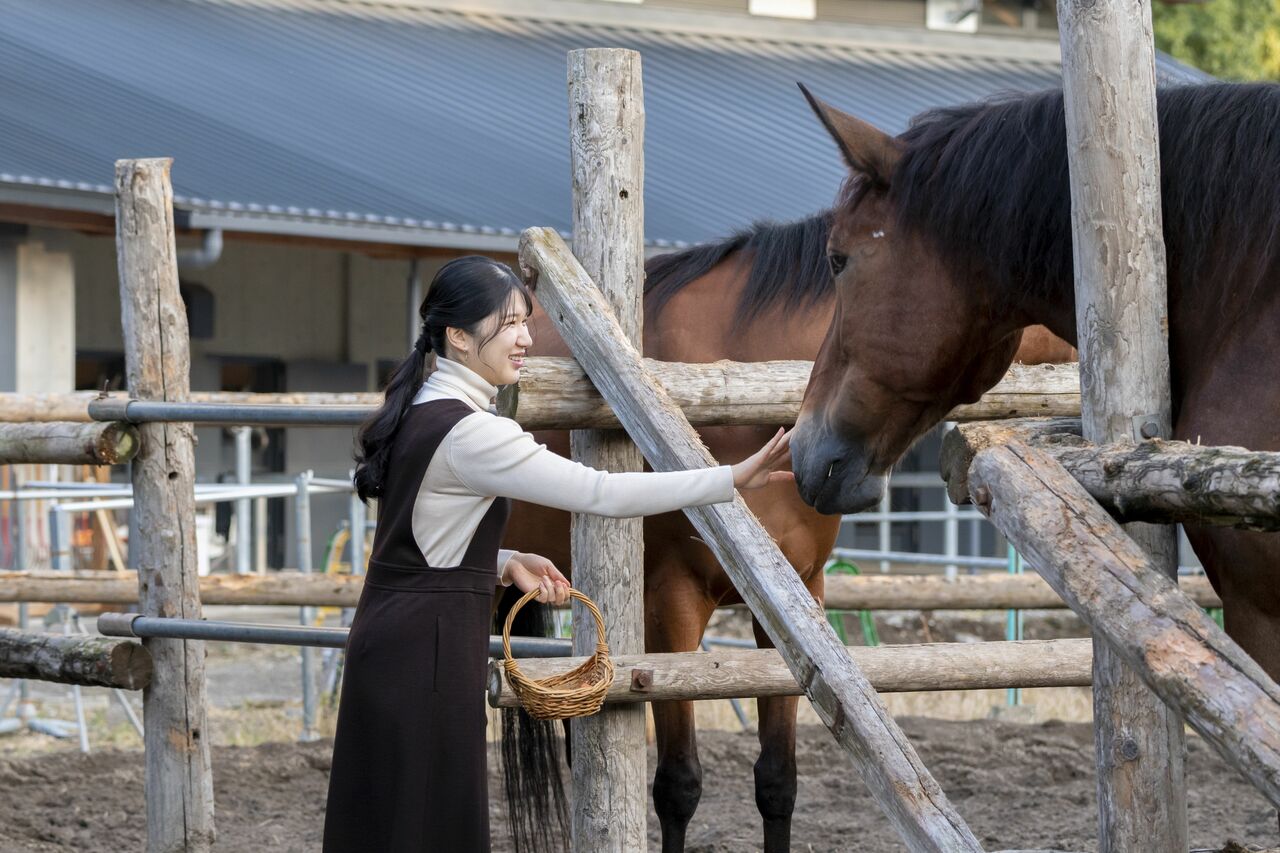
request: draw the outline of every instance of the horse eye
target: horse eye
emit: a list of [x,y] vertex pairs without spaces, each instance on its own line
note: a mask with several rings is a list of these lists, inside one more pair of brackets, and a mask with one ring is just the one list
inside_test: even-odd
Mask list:
[[829,253],[828,259],[831,270],[834,277],[838,277],[847,266],[848,256],[840,253]]

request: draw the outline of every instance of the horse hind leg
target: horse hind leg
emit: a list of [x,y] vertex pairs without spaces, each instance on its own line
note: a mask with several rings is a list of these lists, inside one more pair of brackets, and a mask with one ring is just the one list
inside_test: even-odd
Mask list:
[[663,853],[680,853],[684,850],[688,826],[700,801],[702,790],[702,770],[697,752],[692,702],[685,701],[653,702],[658,756],[653,785],[654,808],[660,822]]
[[[684,849],[688,826],[700,801],[702,790],[702,770],[697,751],[693,703],[688,701],[669,701],[652,703],[657,745],[657,762],[653,785],[653,803],[661,827],[662,853],[681,853]],[[650,653],[695,651],[715,605],[692,584],[662,583],[651,586],[646,592],[646,648]]]
[[[796,736],[796,722],[799,696],[758,697],[759,737],[761,751],[754,768],[757,807],[763,819],[764,853],[786,853],[790,850],[792,818],[797,795]],[[772,649],[773,643],[754,619],[753,626],[758,647]]]

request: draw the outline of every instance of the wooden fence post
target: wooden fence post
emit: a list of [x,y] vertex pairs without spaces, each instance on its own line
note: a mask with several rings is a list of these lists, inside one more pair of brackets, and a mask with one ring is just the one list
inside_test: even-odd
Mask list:
[[[570,148],[573,190],[573,250],[617,315],[629,341],[641,348],[643,269],[643,156],[644,118],[640,53],[622,49],[571,50],[568,57]],[[647,847],[647,779],[644,705],[611,707],[572,726],[573,781],[572,818],[573,850],[583,853],[627,853]],[[572,517],[571,540],[574,584],[598,605],[607,620],[610,646],[619,654],[638,654],[644,651],[643,594],[643,519],[613,519],[577,514]],[[623,431],[578,430],[571,432],[571,458],[595,468],[617,472],[643,471],[643,456]],[[589,614],[578,614],[574,618],[575,653],[590,654],[594,647],[594,624]]]
[[[117,250],[128,389],[141,399],[183,401],[189,394],[189,336],[185,309],[179,295],[169,159],[119,160],[116,165],[116,208]],[[149,853],[208,850],[214,841],[213,796],[210,753],[206,722],[204,646],[203,642],[151,638],[143,642],[154,661],[153,679],[144,692],[146,768],[147,846]],[[201,618],[195,547],[193,428],[185,423],[153,423],[139,426],[140,446],[132,467],[134,501],[130,560],[137,566],[141,612],[150,616]]]
[[[1171,435],[1165,248],[1162,233],[1159,148],[1150,3],[1146,0],[1058,0],[1072,210],[1076,316],[1080,356],[1084,438],[1096,444]],[[1095,642],[1094,685],[1095,744],[1099,794],[1099,851],[1183,851],[1188,847],[1184,769],[1185,745],[1181,717],[1157,699],[1102,640]],[[1168,526],[1132,525],[1126,528],[1160,570],[1177,577],[1176,529]]]

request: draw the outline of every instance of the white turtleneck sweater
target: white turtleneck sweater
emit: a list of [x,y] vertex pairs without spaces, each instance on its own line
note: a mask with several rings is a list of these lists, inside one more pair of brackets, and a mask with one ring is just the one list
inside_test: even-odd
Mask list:
[[[511,419],[499,416],[489,409],[498,389],[463,364],[438,356],[437,365],[413,400],[414,405],[445,398],[463,400],[476,411],[459,421],[439,445],[420,486],[412,517],[413,535],[429,566],[458,566],[480,522],[496,497],[505,497],[574,512],[622,518],[642,516],[732,500],[735,494],[731,466],[658,473],[607,473],[573,462],[548,450]],[[502,580],[506,563],[515,552],[502,549],[498,554],[497,573]]]

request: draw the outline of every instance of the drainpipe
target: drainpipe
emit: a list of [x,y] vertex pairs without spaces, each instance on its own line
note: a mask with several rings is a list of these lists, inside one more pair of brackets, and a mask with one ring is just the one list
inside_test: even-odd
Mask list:
[[407,300],[408,348],[412,349],[420,333],[421,322],[418,313],[423,297],[419,258],[411,259],[407,282]]
[[205,269],[215,264],[220,258],[223,245],[223,234],[221,228],[213,228],[203,231],[201,249],[179,251],[177,259],[177,263],[180,270],[196,270]]

